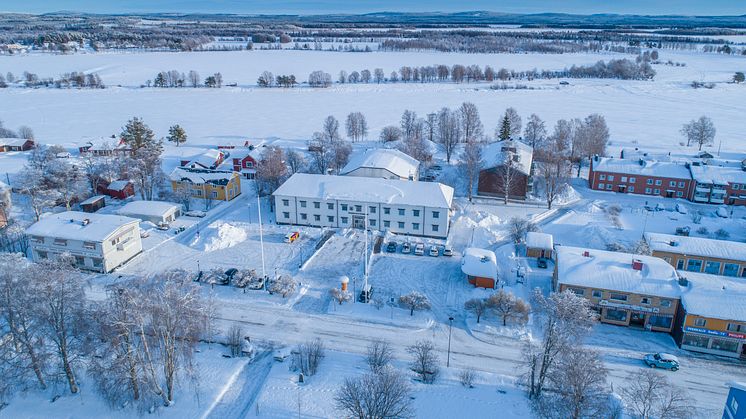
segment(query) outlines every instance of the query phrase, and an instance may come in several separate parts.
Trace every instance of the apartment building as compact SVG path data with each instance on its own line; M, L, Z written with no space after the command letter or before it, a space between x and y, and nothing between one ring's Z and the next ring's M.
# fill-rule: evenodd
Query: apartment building
M295 173L273 193L276 213L276 223L281 224L306 225L315 227L351 228L363 228L367 225L371 229L389 231L393 233L443 238L447 237L449 229L450 213L454 190L450 187L439 183L347 176L339 176Z
M55 257L63 253L68 253L74 256L78 268L101 272L109 272L128 261L142 251L139 224L138 219L120 216L70 211L46 216L25 230L29 240L31 258L36 262Z
M711 165L691 164L690 169L694 183L693 194L691 198L692 202L737 205L746 205L746 173L740 163L736 164L724 164L722 165Z
M599 312L601 322L615 325L637 327L652 331L671 332L679 305L682 290L676 271L667 262L655 257L565 246L555 246L556 261L553 282L553 289L558 292L570 291L589 300L593 308Z
M686 165L678 163L641 159L634 160L626 159L618 159L595 156L591 160L589 175L589 185L591 189L636 194L689 199L692 187L692 180L690 172Z
M661 258L680 271L698 272L735 277L746 277L746 243L723 240L718 240L696 237L679 236L657 233L645 233L644 237L652 251L652 255Z
M218 200L223 201L229 201L241 194L241 188L240 177L238 173L231 171L222 171L202 169L195 169L175 168L170 175L172 186L174 193L182 188L188 188L194 198Z

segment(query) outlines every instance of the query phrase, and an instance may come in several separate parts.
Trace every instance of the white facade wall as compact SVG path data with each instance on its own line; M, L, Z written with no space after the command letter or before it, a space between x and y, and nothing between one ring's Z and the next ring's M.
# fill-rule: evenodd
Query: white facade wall
M280 224L304 225L316 227L352 228L363 228L367 211L369 229L389 231L393 233L441 238L446 238L448 234L450 214L450 209L408 205L339 200L328 200L275 195L276 221Z
M412 177L401 177L390 171L382 168L377 168L361 167L343 175L347 176L366 177L375 178L396 179L405 180L411 180L418 181L418 174L416 170L409 175Z
M33 235L29 237L32 260L36 262L54 257L65 252L69 253L76 258L76 265L80 268L100 272L108 272L123 264L142 251L142 245L139 226L137 222L124 225L102 242L98 242L79 240L66 240L48 236Z

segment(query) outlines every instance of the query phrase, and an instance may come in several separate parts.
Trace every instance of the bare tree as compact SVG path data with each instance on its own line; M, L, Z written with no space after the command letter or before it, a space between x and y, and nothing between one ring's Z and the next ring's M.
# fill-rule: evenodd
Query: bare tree
M475 184L478 180L479 174L483 164L482 153L482 144L474 140L467 140L465 144L464 149L461 155L461 164L463 173L467 180L467 195L470 202L472 199Z
M500 182L498 185L498 192L502 192L504 204L507 204L511 194L517 184L523 177L521 176L524 168L524 162L519 160L520 155L507 145L502 148L501 154L502 164L499 168L498 175L499 173Z
M332 287L329 292L332 298L340 305L351 300L352 296L350 292L336 287Z
M65 206L68 211L71 210L72 203L77 199L88 196L87 190L89 185L87 178L79 165L71 164L70 159L66 159L48 167L43 179L44 186L55 192L59 199Z
M256 168L256 175L258 192L263 193L271 194L280 186L287 176L287 164L286 166L284 151L278 147L268 147L263 150Z
M506 109L504 116L510 121L510 138L514 138L516 139L520 137L522 129L522 120L519 114L515 108L510 107Z
M687 148L692 143L697 144L700 151L704 145L711 145L713 142L716 134L716 130L714 124L710 118L706 116L701 116L699 119L691 121L683 126L680 133L687 139Z
M152 200L156 189L162 185L166 175L162 172L162 161L161 157L163 150L162 141L152 142L147 142L143 147L137 148L133 154L127 159L130 177L134 180L141 197L144 200Z
M362 81L364 83L369 83L371 80L371 72L367 69L365 69L360 72L360 81Z
M257 80L257 85L260 87L273 87L275 84L275 79L274 74L268 71L264 71L259 77Z
M330 74L322 71L314 71L309 75L308 79L308 83L310 87L320 87L325 88L331 86L332 82L332 78Z
M487 306L492 310L497 313L502 320L503 326L506 326L508 320L515 321L522 323L527 322L530 309L527 303L513 294L502 289L501 288L498 292L490 296L487 301Z
M366 361L371 371L376 374L383 372L393 359L393 350L389 342L381 339L377 339L367 346L367 354Z
M33 140L34 138L34 134L33 130L29 127L24 125L18 128L18 132L17 132L20 138L24 139Z
M395 369L387 369L378 374L370 373L358 378L346 378L342 386L335 396L336 407L347 417L366 419L401 419L413 417L414 413L412 406L411 388L405 377Z
M380 137L380 141L385 143L388 142L399 141L402 137L402 132L400 128L396 126L391 125L385 127L381 130Z
M573 151L571 155L578 164L578 178L582 167L583 156L590 158L595 155L602 156L606 154L606 148L610 135L605 119L602 115L596 114L591 114L581 122L577 124L573 138Z
M278 293L284 298L291 294L295 291L297 284L295 280L292 277L283 275L277 278L270 283L268 290L271 294L274 293Z
M533 222L525 218L519 217L513 217L508 221L510 232L509 230L510 236L514 243L520 243L524 239L527 232L539 231L538 226Z
M343 84L347 82L348 78L348 74L345 70L341 70L339 73L338 78L338 83Z
M194 70L190 70L187 77L190 85L192 88L196 88L200 86L201 82L200 84L201 79L199 73Z
M543 142L541 148L535 150L535 166L537 177L541 180L548 209L551 209L554 202L568 187L568 181L571 171L568 144L567 140L560 131L559 135L555 133Z
M479 323L482 316L488 311L489 307L486 299L480 298L473 298L468 300L464 304L464 308L468 311L472 312L477 318L477 323Z
M477 378L477 373L473 368L468 368L461 371L459 375L459 380L463 387L472 388L474 387L474 382Z
M402 135L404 139L410 139L414 137L417 133L416 126L417 116L415 112L409 110L405 110L402 115L400 123Z
M426 295L416 291L412 291L408 294L399 297L399 302L405 306L410 310L410 315L412 316L415 310L428 310L432 307Z
M305 157L299 152L295 150L291 149L286 149L285 153L286 163L289 170L289 174L291 175L296 173L303 172L306 168L307 163Z
M229 349L230 347L231 356L235 357L240 356L242 347L243 339L243 332L240 326L234 323L228 331L227 342Z
M435 352L435 346L433 342L424 340L422 340L415 343L414 345L407 347L407 351L412 357L412 361L409 368L418 375L421 382L429 384L434 382L439 372L438 362L438 358Z
M346 129L348 137L354 142L360 141L366 137L368 133L368 129L367 122L364 115L360 112L353 112L348 115L346 121Z
M442 146L446 154L446 159L449 164L451 159L451 158L458 144L461 140L462 133L460 127L458 115L454 112L447 108L443 108L438 112L437 123L437 127L436 136L438 141Z
M458 111L461 124L461 129L463 136L465 142L475 141L480 141L483 135L483 126L476 105L470 102L464 102L461 106Z
M685 419L697 416L697 408L689 403L691 399L684 390L678 387L662 374L651 370L642 370L630 374L627 386L622 389L622 397L627 405L633 417L642 419L655 417L669 419L678 418Z
M325 356L325 348L323 343L318 337L316 339L300 344L296 347L294 361L294 366L305 375L311 376L316 374L322 360Z
M544 122L537 114L531 114L528 119L524 132L524 141L536 150L536 149L541 148L545 139L546 139L547 133L546 127Z
M375 82L380 84L381 83L385 81L385 77L384 72L382 68L376 68L374 71L374 78Z

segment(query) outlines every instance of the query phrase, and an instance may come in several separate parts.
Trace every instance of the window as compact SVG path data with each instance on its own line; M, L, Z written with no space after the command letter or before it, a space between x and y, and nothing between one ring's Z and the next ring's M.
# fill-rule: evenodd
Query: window
M432 214L432 218L437 219L439 218L439 214L441 214L437 211L433 211Z
M376 207L374 206L369 206L369 213L375 214L376 212Z
M384 207L383 210L385 215L389 215L390 213L390 209L392 209L388 207Z
M685 186L685 182L681 181L679 182L678 183L678 187L680 188L684 188Z
M701 272L702 268L702 260L696 259L689 259L687 263L687 267L686 270L692 272Z
M634 177L630 177L629 179L629 183L636 183L636 178Z
M710 348L714 349L727 352L738 352L739 341L735 341L713 338Z
M606 175L604 174L600 174L599 176L599 180L606 180Z
M86 249L95 250L96 248L96 243L92 242L85 242L84 241L83 246Z
M438 232L439 230L439 225L435 224L434 224L430 227L432 227L432 231L434 232Z
M697 335L689 334L685 334L681 344L683 345L702 348L707 348L710 339L707 337Z
M355 205L355 211L359 213L360 212L362 212L362 206L360 205Z
M327 218L328 222L333 223L334 221L334 216L327 216Z
M59 246L67 246L67 240L63 239L54 239L54 245Z
M720 269L721 263L719 262L711 261L707 261L705 264L705 273L713 274L717 274L716 275L720 273Z
M405 227L405 223L403 222L398 222L398 228L400 229L404 229Z
M744 325L733 323L728 323L727 326L727 330L733 332L742 332L746 331L746 325Z
M671 306L671 300L665 300L665 299L660 301L660 306L666 308L672 307Z
M730 410L734 413L736 413L738 410L738 406L739 406L738 402L735 397L731 397L730 406Z
M302 200L300 201L299 202L301 208L306 208L307 206L307 201Z
M660 195L660 189L656 188L654 190L654 194L656 195Z
M676 194L677 197L681 197L683 196L683 192L681 191L677 191Z
M651 185L653 184L653 180L651 179L647 179L646 183L647 185Z
M613 186L612 184L606 184L606 190L611 190Z
M573 287L567 289L576 295L580 296L584 296L585 290L581 288L571 288Z
M676 181L670 181L669 184L670 187L676 187Z
M211 197L214 199L216 199L218 196L218 191L213 190L211 193Z
M44 243L44 238L40 236L32 236L31 239L34 243Z
M651 194L652 191L651 188L645 188L645 193L647 194Z
M660 179L656 179L655 181L655 185L657 186L661 186L662 185L662 181Z
M670 329L672 324L672 317L666 316L661 316L651 315L648 319L648 324L652 327L662 328L666 329Z
M373 227L377 226L376 225L376 221L375 219L371 219L370 221L369 219L369 225Z
M341 221L343 224L347 224L349 219L347 218L349 217L341 217Z
M627 182L627 177L625 176L621 176L621 177L620 181L623 182Z
M610 309L606 309L605 313L604 318L608 320L620 322L625 322L627 319L627 311L621 310Z
M418 223L412 223L412 228L415 230L419 230L420 226L420 224Z
M635 191L635 187L633 186L629 186L628 190L631 194L632 193Z
M702 318L696 318L694 322L695 326L700 327L705 327L707 323L706 319Z
M613 181L614 179L614 175L608 175L607 179L609 180L607 181Z
M739 188L739 184L733 184L732 187L733 190L738 190Z
M387 220L383 221L383 223L385 228L389 228L390 226L390 221Z
M419 217L420 213L420 210L415 210L417 209L413 210L412 209L413 216L418 217Z
M286 218L290 218L290 213L288 212L283 212L283 217Z
M48 255L47 252L43 251L37 251L38 258L41 259L47 259Z
M283 206L289 206L289 201L288 199L284 199L282 200Z
M627 301L628 297L628 296L624 294L614 293L610 293L610 299L620 301Z
M642 304L649 305L651 302L650 298L648 297L642 297L640 303Z
M85 266L85 260L83 256L75 256L75 264L80 267Z
M313 205L314 203L314 208L317 209L321 208L320 207L320 202L314 202Z
M348 205L346 204L341 204L341 210L343 211L347 211L348 209Z
M405 214L405 209L398 209L398 215L400 216L404 216Z
M729 276L734 277L738 276L738 273L740 265L738 264L727 263L724 265L723 274L725 276Z
M334 204L332 203L327 203L327 207L329 210L333 210L334 208Z
M307 220L307 214L305 213L300 213L300 216L301 220Z
M605 184L603 183L599 183L598 185L598 189L603 189L605 188Z
M102 268L102 262L103 262L101 258L92 258L93 267L96 268Z
M314 216L314 221L319 222L320 220L320 215L316 214Z
M603 294L601 290L593 290L592 295L593 298L602 298Z
M676 267L679 270L683 270L684 268L684 259L678 259Z

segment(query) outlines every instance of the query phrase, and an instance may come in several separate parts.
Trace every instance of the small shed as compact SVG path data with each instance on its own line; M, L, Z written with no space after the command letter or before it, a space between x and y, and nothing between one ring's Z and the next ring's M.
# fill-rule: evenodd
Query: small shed
M97 195L89 198L81 202L80 206L83 212L89 213L93 213L104 207L105 207L105 195Z
M131 181L127 180L117 180L112 182L104 187L102 187L100 192L111 197L124 200L131 196L134 196L134 185Z
M140 219L143 221L149 221L155 224L172 222L181 215L181 205L169 202L157 201L134 201L128 203L116 212L120 215Z
M461 264L461 270L466 275L468 282L476 287L489 288L494 288L497 281L497 263L495 253L489 250L477 248L467 248L464 252Z
M526 257L545 258L552 258L554 246L553 241L553 236L550 234L538 232L528 232L526 235L526 239L525 243L526 247Z

